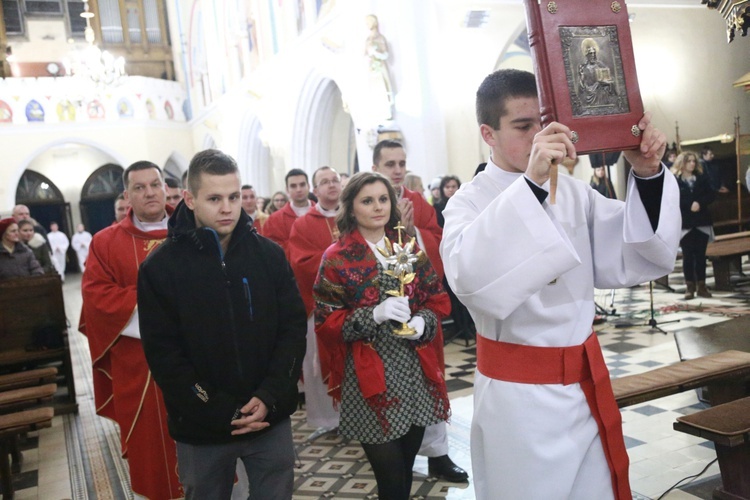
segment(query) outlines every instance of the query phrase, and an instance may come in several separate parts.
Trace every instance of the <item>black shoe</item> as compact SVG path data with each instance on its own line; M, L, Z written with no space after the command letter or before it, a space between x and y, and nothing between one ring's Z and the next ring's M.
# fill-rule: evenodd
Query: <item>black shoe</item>
M450 482L459 483L468 481L468 473L453 462L447 454L439 457L428 457L428 469L429 475Z

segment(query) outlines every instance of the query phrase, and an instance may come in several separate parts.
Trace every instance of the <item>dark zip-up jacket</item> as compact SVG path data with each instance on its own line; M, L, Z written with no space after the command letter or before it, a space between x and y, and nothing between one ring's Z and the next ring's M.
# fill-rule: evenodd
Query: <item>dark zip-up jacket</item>
M231 420L239 416L238 410L255 396L261 399L270 410L266 420L272 425L287 418L296 409L298 380L305 351L306 314L293 274L281 248L255 231L249 218L243 211L224 255L215 231L209 228L196 228L193 212L182 202L169 220L168 239L144 261L139 271L138 300L140 331L147 360L155 380L163 392L167 409L170 434L177 441L193 444L220 444L239 439L252 439L265 431L232 436Z
M696 174L696 180L692 187L687 181L683 180L681 176L677 176L678 185L680 190L680 208L682 216L682 229L689 229L702 226L712 226L712 218L711 213L708 207L715 199L715 192L711 185L711 179L705 174ZM700 206L699 212L691 212L692 203L697 201Z

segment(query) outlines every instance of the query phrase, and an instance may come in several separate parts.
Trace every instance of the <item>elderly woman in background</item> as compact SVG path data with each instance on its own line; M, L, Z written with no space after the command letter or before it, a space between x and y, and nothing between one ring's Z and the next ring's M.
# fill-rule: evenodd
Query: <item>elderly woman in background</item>
M707 298L713 296L706 287L706 252L708 243L714 239L714 232L712 224L712 218L707 206L715 200L715 192L711 185L711 181L704 171L696 153L687 151L678 155L671 169L677 179L680 192L680 207L682 218L682 237L680 241L683 257L683 272L686 284L686 291L684 296L686 300L692 299L697 292L698 296Z
M33 223L29 220L21 220L18 224L20 241L29 247L45 273L55 273L56 271L51 260L50 249L46 241L43 236L35 232Z
M24 277L43 274L43 270L35 258L31 250L22 243L20 241L18 225L13 218L0 219L0 238L2 242L0 246L0 280L3 280L16 277Z

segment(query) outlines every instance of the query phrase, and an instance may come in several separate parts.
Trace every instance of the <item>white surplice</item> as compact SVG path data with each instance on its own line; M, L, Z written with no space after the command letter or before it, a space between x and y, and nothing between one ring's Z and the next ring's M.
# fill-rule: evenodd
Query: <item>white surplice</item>
M607 199L582 182L566 176L559 176L556 205L539 202L522 174L503 171L490 161L485 171L461 187L447 204L441 252L449 284L472 314L479 334L492 340L536 346L561 347L582 344L591 333L595 309L593 289L631 286L663 276L673 270L680 234L679 191L674 177L666 168L658 229L653 231L632 174L628 182L627 202ZM477 499L604 499L613 497L610 476L597 428L580 385L531 385L495 380L476 372L470 451Z
M71 243L77 255L80 271L83 272L85 268L85 262L87 258L91 241L92 241L92 235L86 230L80 232L76 232L71 239Z
M51 248L51 258L53 265L63 281L65 277L66 261L66 253L69 247L69 239L63 232L58 230L59 231L51 231L47 233L47 239Z

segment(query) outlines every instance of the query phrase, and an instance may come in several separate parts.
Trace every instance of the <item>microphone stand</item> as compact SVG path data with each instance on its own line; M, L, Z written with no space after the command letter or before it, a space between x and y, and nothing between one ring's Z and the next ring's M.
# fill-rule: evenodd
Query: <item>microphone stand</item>
M668 332L658 326L658 324L655 318L654 300L653 293L653 287L654 281L649 281L650 308L650 320L645 324L653 329L657 330L666 335ZM671 320L662 322L664 324L676 322L680 322L680 319Z

